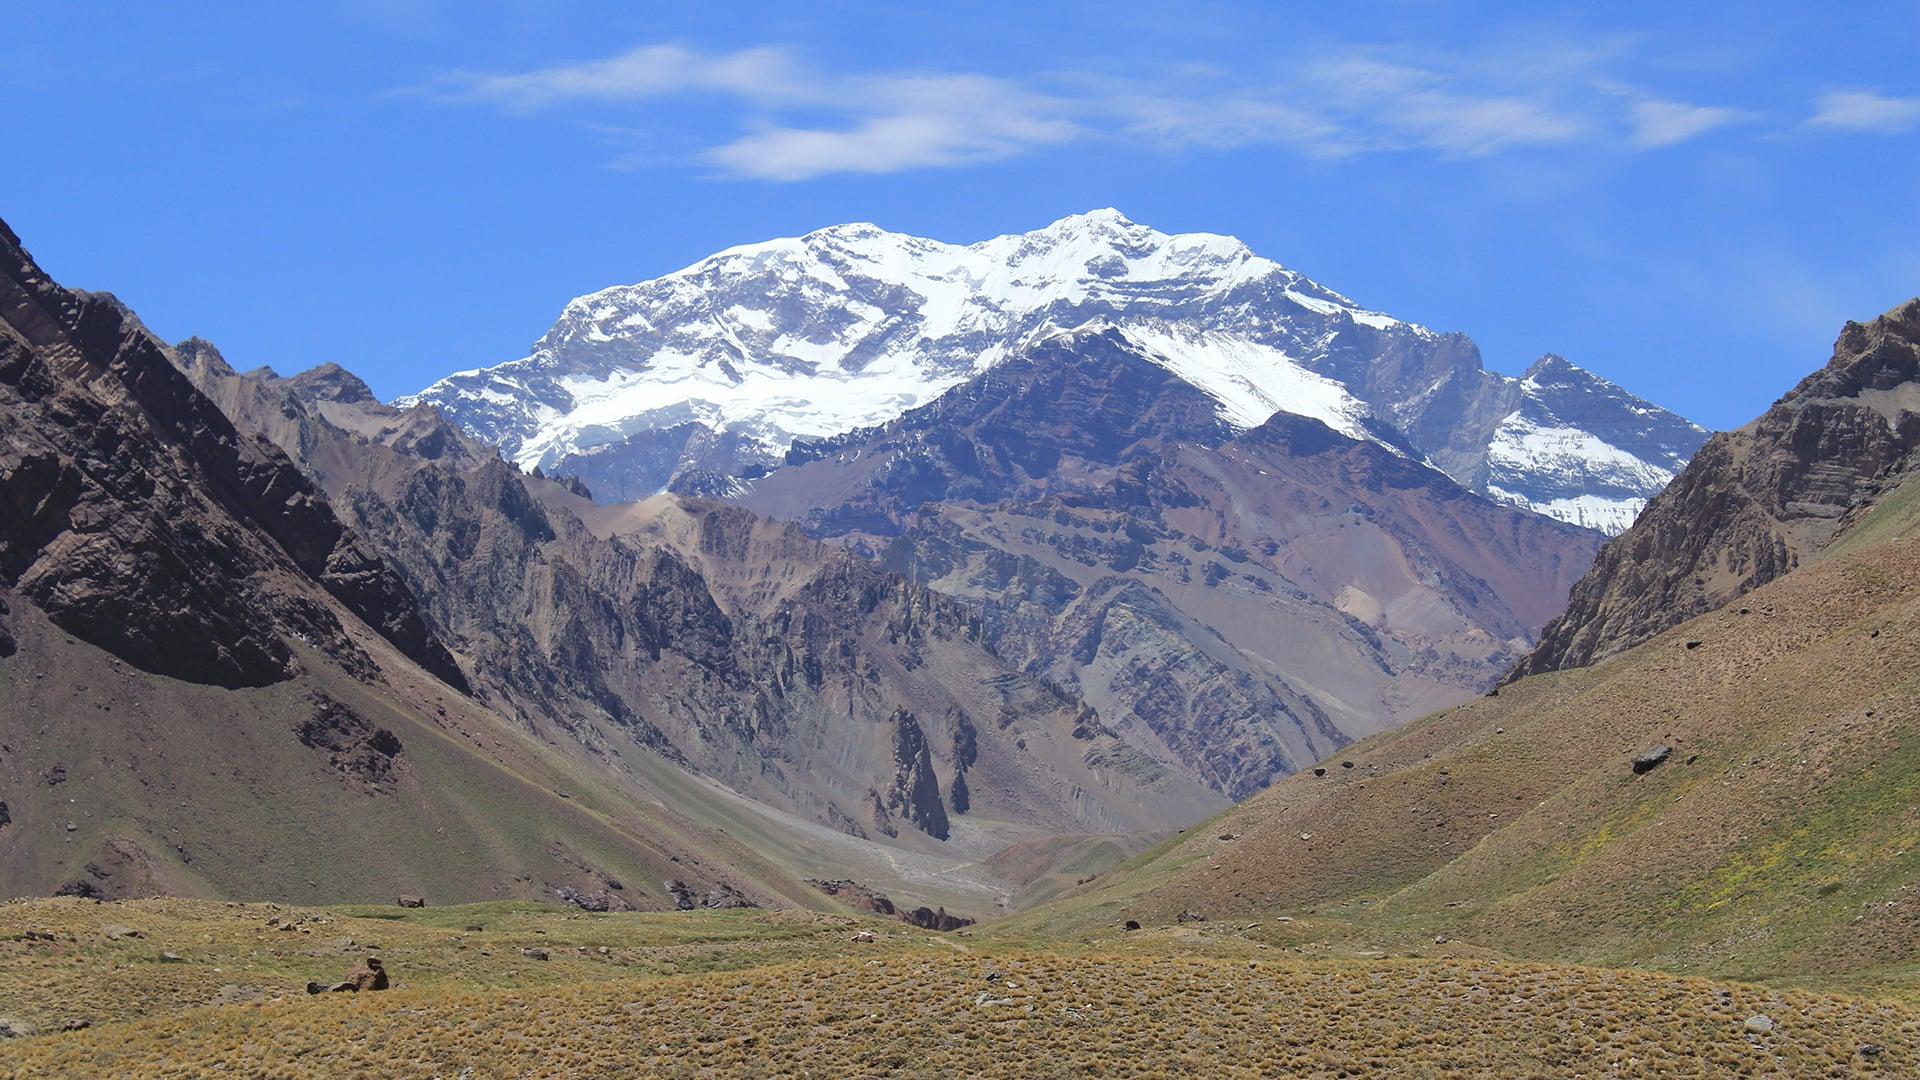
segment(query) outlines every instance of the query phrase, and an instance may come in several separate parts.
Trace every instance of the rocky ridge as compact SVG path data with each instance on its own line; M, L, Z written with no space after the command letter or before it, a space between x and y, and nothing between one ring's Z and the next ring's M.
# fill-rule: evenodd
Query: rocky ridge
M1566 611L1547 627L1538 646L1515 668L1511 678L1594 663L1778 578L1819 553L1850 522L1906 477L1920 439L1920 301L1915 299L1866 324L1849 323L1836 342L1832 358L1744 428L1715 435L1629 530L1604 548L1588 574L1574 589Z

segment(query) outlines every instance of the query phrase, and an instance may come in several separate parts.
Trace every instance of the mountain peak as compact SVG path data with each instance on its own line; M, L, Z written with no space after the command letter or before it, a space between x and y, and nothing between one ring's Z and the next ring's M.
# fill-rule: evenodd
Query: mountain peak
M1555 353L1546 353L1533 362L1525 371L1522 378L1531 384L1579 382L1609 384L1605 379Z
M1089 227L1128 228L1146 228L1126 217L1121 211L1112 207L1103 207L1065 216L1053 222L1040 231L1050 232Z

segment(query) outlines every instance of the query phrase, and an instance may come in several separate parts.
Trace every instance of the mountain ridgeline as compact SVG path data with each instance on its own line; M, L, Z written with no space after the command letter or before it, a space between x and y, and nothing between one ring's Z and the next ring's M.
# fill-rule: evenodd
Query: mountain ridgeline
M1372 311L1223 235L1162 233L1104 209L1063 219L1039 230L960 247L856 224L726 250L670 275L577 298L525 359L448 376L408 401L439 405L450 419L526 467L581 475L600 497L626 501L664 490L722 494L779 465L790 446L885 423L1016 355L1038 336L1095 322L1113 325L1156 363L1205 394L1223 423L1248 430L1280 410L1315 417L1346 434L1410 446L1467 489L1608 533L1620 531L1705 438L1705 431L1557 357L1547 357L1518 379L1485 371L1473 342Z

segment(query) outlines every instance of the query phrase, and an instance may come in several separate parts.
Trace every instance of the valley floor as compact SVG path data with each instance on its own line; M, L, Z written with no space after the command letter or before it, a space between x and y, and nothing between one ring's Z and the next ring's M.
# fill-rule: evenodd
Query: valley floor
M892 922L802 911L599 915L523 903L416 909L373 907L305 908L168 899L111 903L39 899L0 906L0 1027L16 1036L0 1044L0 1076L396 1076L404 1077L747 1076L1662 1076L1912 1076L1920 1072L1920 1002L1629 971L1513 962L1452 943L1382 954L1306 946L1288 923L1191 924L1057 940L986 928L939 936ZM372 956L381 956L395 983L387 992L307 994L308 980L333 983Z

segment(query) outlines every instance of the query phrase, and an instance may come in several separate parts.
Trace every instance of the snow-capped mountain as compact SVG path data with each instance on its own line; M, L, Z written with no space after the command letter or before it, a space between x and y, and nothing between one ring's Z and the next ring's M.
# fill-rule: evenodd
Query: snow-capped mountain
M1068 217L1036 231L961 246L854 224L728 249L665 277L578 297L525 359L451 375L403 403L429 403L524 466L582 475L600 497L627 498L759 472L779 462L790 445L883 423L930 400L1044 335L1098 321L1119 330L1170 371L1218 401L1222 420L1250 429L1280 410L1311 416L1346 434L1414 448L1455 478L1484 493L1569 520L1617 531L1699 443L1663 436L1653 457L1642 456L1648 429L1699 430L1599 379L1592 392L1626 407L1585 408L1568 380L1538 383L1485 373L1470 342L1371 311L1223 235L1158 233L1109 209Z
M1707 435L1700 427L1636 398L1614 384L1551 354L1537 361L1519 381L1506 381L1514 404L1494 428L1487 450L1485 491L1493 497L1614 535L1630 526L1651 495L1666 487Z

